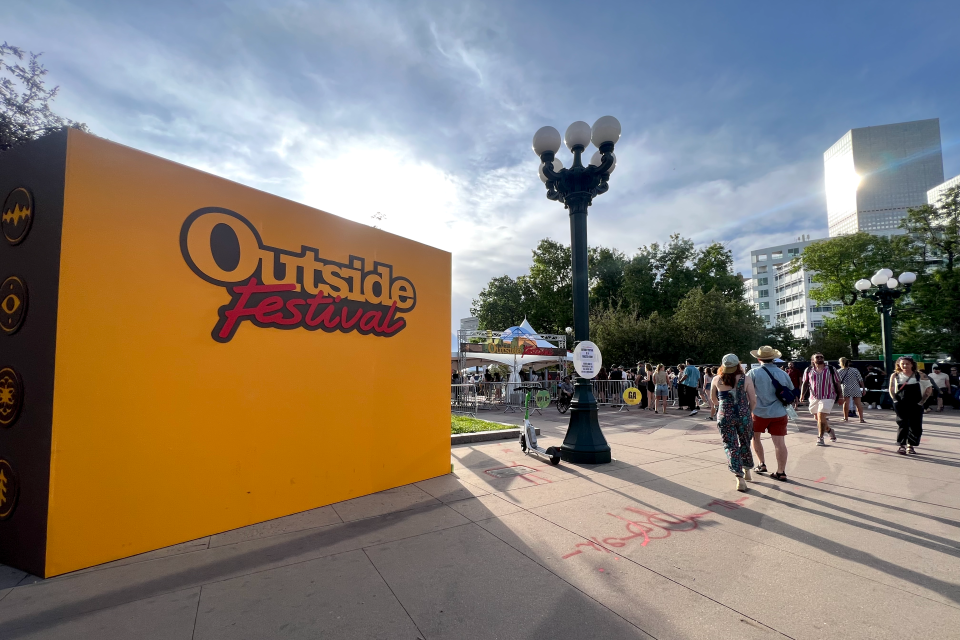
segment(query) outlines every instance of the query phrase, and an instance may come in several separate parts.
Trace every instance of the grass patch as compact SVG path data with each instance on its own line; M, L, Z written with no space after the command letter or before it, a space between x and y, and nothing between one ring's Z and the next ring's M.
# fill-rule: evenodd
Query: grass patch
M518 428L514 425L502 424L465 416L451 415L451 434L458 434Z

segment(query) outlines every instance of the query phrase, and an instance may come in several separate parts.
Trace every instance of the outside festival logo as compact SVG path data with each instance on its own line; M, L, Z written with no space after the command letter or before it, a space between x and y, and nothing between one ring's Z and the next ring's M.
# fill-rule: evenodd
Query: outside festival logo
M11 367L3 367L0 371L0 427L9 427L15 422L21 409L23 392L21 382L16 372Z
M298 252L265 245L255 227L238 213L218 207L206 207L190 213L182 227L180 237L181 253L188 266L202 279L226 289L232 299L219 309L219 319L211 334L217 342L229 342L244 321L263 328L318 330L390 337L401 331L407 325L403 315L412 311L416 304L416 289L409 279L394 274L392 265L380 262L367 263L363 257L349 255L344 263L320 256L316 248L301 246Z
M5 200L0 218L0 225L4 236L11 245L19 244L25 238L30 227L34 216L32 197L28 190L22 187L15 189L9 193Z

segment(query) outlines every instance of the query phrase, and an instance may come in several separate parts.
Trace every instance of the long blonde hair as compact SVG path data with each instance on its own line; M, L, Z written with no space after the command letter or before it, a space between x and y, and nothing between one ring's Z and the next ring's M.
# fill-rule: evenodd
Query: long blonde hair
M651 373L653 372L653 368L651 364L648 362L649 363L645 363L644 367L646 372Z
M845 369L847 368L849 364L849 360L846 356L839 358L839 363L841 368Z
M657 372L661 372L664 371L664 366L661 362L659 365L658 363L656 370Z

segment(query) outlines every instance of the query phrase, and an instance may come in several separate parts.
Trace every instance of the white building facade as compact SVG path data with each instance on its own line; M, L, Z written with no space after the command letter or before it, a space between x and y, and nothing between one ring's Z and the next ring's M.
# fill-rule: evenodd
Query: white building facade
M802 269L796 273L790 273L793 262L813 240L805 236L795 242L751 251L752 280L750 289L753 303L757 313L769 328L782 323L790 329L795 337L808 338L812 330L822 326L824 317L830 317L834 305L819 306L810 296L810 291L818 286L812 282L814 273Z
M938 185L927 192L927 203L933 205L938 205L941 199L947 190L956 187L960 187L960 174Z
M908 208L926 204L928 191L943 183L943 171L939 119L933 119L860 128L850 130L824 153L825 183L830 237L864 231L879 235L891 235L903 233L898 225Z

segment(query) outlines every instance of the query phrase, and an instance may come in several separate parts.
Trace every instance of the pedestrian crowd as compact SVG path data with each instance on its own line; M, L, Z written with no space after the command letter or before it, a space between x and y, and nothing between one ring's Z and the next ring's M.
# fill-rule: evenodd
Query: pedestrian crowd
M746 491L753 472L768 473L761 435L768 432L773 440L776 468L770 477L787 482L786 467L788 454L785 438L790 417L795 417L798 404L807 402L809 412L817 422L816 446L825 446L838 440L837 434L830 422L833 409L841 406L844 423L855 415L861 423L866 423L863 400L866 394L867 408L879 408L885 397L890 400L896 415L897 431L897 454L916 455L922 436L924 411L943 411L944 401L960 407L960 381L957 377L957 366L951 366L949 374L941 372L939 365L934 365L929 375L919 370L912 357L902 356L896 360L894 371L888 379L880 368L870 366L865 377L845 358L840 359L838 369L829 364L821 353L814 354L809 367L802 370L791 362L786 371L777 366L781 353L769 345L750 352L759 364L747 370L735 354L725 354L720 367L701 372L688 360L679 379L681 385L680 406L691 408L690 416L699 412L695 401L699 375L704 378L700 389L707 391L712 418L716 418L730 470L735 476L737 490Z

